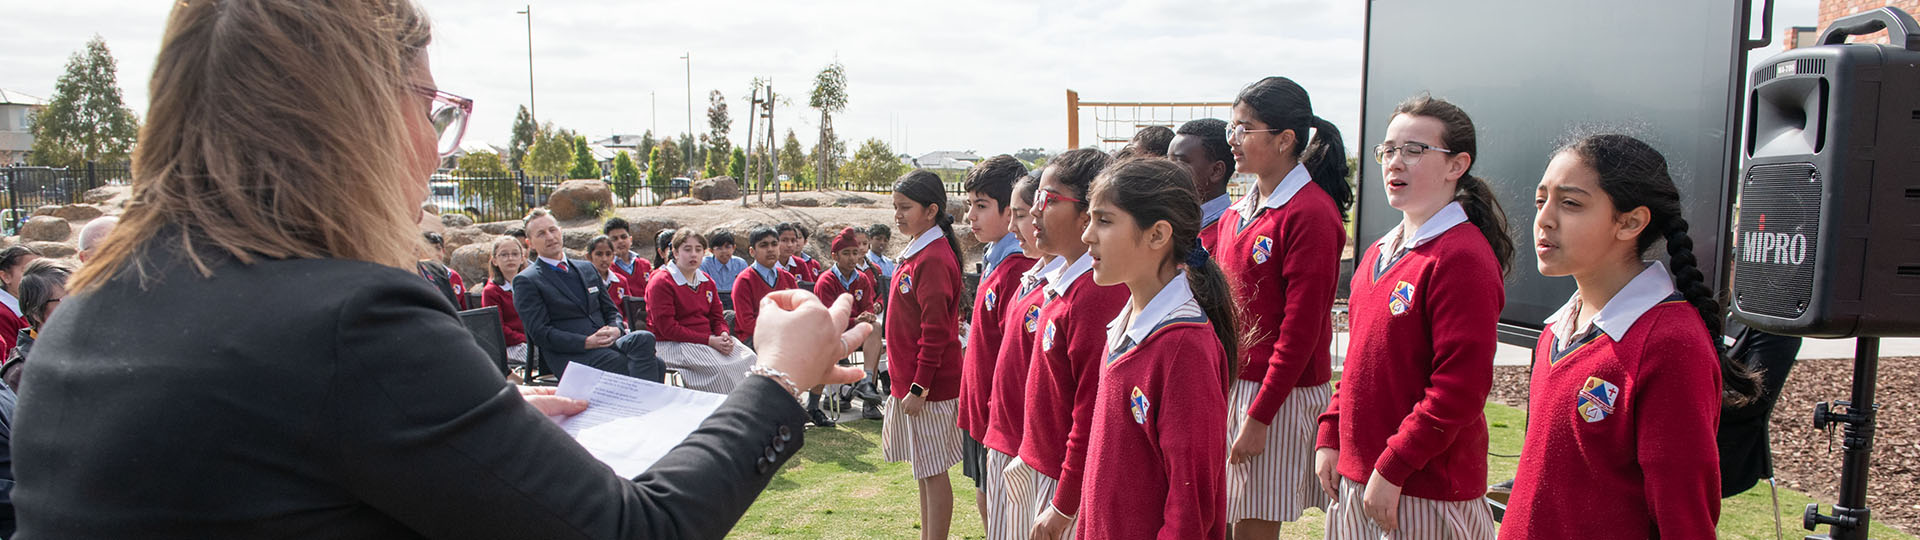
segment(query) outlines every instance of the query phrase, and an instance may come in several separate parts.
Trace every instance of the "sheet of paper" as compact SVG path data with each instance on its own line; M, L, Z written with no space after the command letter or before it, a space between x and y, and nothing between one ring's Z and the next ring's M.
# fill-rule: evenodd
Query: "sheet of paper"
M625 479L638 476L680 443L717 409L727 396L656 383L573 363L568 366L556 392L559 396L589 401L589 407L581 414L558 420L559 426L597 458Z

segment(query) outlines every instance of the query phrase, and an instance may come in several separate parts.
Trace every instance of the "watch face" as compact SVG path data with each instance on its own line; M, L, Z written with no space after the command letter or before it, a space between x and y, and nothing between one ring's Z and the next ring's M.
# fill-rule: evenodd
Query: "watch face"
M919 396L924 395L926 389L916 383L910 386L909 391L912 395Z

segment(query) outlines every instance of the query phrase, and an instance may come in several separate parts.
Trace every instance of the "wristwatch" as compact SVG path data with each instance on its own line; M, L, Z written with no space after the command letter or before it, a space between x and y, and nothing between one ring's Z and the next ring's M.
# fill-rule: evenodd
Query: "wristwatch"
M907 391L913 396L925 397L924 396L926 392L926 388L917 383L912 383Z

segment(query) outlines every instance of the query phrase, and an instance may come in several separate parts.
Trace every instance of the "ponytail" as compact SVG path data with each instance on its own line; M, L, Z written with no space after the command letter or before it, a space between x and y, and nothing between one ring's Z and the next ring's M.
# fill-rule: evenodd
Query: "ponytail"
M1294 132L1293 153L1319 187L1332 198L1345 221L1353 199L1353 189L1348 180L1350 169L1346 161L1346 152L1339 130L1331 123L1313 114L1310 98L1303 88L1287 77L1267 77L1248 86L1236 97L1235 106L1246 104L1258 119L1270 129ZM1309 128L1313 131L1310 145L1308 135Z
M1683 218L1675 217L1668 225L1664 234L1669 258L1669 268L1675 287L1699 313L1712 341L1720 364L1723 392L1723 404L1730 406L1743 406L1757 399L1761 391L1757 375L1740 362L1730 356L1720 336L1725 332L1720 302L1706 284L1692 252L1693 243L1688 233L1689 225Z
M1464 175L1458 180L1454 200L1460 204L1467 215L1468 221L1478 228L1488 242L1499 265L1503 276L1510 271L1515 249L1513 238L1508 234L1508 228L1502 207L1486 181L1470 175Z
M1244 335L1239 331L1236 310L1237 304L1233 302L1230 287L1221 267L1204 254L1206 249L1195 246L1195 250L1203 254L1199 265L1187 264L1188 283L1195 300L1207 317L1225 352L1228 364L1221 380L1223 390L1230 390L1234 380L1242 367L1240 352ZM1198 244L1198 238L1187 242Z
M1312 180L1331 197L1341 213L1343 221L1347 219L1353 198L1353 187L1348 180L1351 171L1346 160L1346 154L1339 130L1331 123L1317 116L1312 116L1310 124L1314 132L1311 141L1300 154L1300 161L1307 169Z

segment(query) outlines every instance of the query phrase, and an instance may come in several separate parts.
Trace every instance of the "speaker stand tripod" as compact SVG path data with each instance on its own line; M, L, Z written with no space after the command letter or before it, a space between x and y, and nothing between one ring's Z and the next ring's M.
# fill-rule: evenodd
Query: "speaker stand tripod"
M1816 429L1828 430L1835 424L1842 424L1843 444L1842 472L1837 503L1832 508L1832 515L1821 514L1817 503L1807 505L1802 526L1811 531L1823 524L1830 525L1829 534L1806 536L1806 540L1867 540L1871 513L1867 505L1867 486L1877 406L1874 402L1879 345L1879 337L1859 337L1857 341L1853 370L1851 393L1848 401L1823 402L1816 404L1813 422Z

